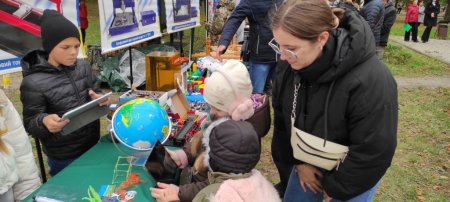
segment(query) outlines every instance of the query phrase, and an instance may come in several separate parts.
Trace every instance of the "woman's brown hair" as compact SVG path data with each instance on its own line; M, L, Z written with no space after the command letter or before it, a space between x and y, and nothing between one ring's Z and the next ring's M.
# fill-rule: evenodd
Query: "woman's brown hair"
M339 21L338 17L342 16L344 11L341 9L334 9L332 10L325 0L286 0L272 16L272 31L279 28L298 38L312 41L316 41L321 33L325 31L332 32L330 31L339 25Z

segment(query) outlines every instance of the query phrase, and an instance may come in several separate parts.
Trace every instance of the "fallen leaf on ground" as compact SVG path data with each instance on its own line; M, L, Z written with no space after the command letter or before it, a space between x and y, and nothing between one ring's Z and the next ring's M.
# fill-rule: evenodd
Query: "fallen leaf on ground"
M419 196L417 197L420 202L425 202L426 200L426 198L422 196Z

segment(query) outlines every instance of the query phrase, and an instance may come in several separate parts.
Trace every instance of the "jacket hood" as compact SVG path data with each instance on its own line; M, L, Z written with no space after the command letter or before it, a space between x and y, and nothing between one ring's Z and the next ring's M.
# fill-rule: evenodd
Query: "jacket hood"
M343 18L340 23L339 27L333 31L331 36L324 48L324 55L321 57L327 57L327 54L334 54L329 58L332 58L331 63L325 71L326 72L321 73L317 80L318 83L330 82L337 79L351 70L361 63L365 61L369 58L375 55L375 40L371 30L368 24L364 19L364 18L357 13L352 11L346 11Z
M22 59L21 61L22 71L23 77L25 77L36 72L43 72L50 73L62 71L61 70L60 66L56 68L48 62L48 53L42 50L33 50L25 55Z

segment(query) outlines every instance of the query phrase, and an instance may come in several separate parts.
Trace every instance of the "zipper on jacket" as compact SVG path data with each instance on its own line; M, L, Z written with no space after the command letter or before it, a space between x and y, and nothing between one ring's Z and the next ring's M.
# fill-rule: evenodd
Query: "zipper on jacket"
M83 100L82 102L81 98L79 94L79 91L75 83L75 82L72 77L70 77L66 70L66 69L63 68L63 71L65 74L69 79L75 91L77 99L78 99L78 103L81 105L83 104Z
M257 42L257 47L256 54L259 54L259 45L260 37L258 33Z

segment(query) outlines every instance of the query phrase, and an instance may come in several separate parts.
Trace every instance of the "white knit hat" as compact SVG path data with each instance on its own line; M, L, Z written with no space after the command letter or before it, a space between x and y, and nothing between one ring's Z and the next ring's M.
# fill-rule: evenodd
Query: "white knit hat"
M250 98L252 93L252 85L248 71L244 64L237 60L228 60L221 67L217 68L207 81L205 82L204 97L206 102L216 108L229 114L233 120L245 120L251 117L254 113L253 104Z

